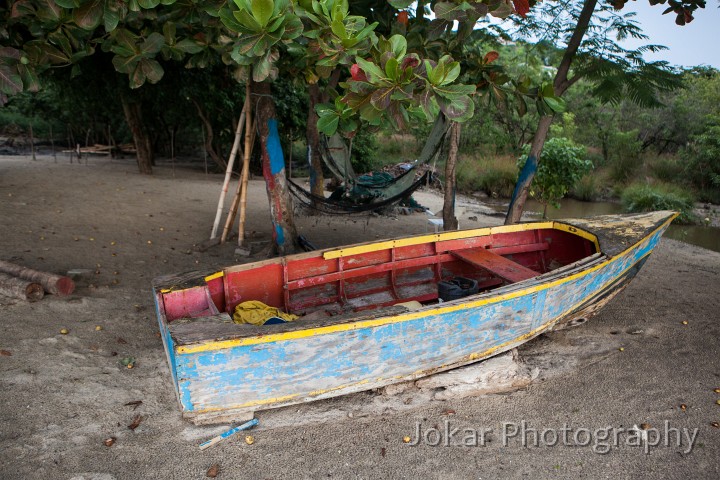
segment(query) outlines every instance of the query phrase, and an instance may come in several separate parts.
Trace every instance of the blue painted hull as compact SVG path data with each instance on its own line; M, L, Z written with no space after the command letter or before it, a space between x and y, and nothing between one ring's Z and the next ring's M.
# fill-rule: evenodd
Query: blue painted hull
M471 363L508 350L548 330L561 321L580 316L605 300L634 277L660 239L669 221L618 255L601 257L589 263L556 275L546 274L536 280L514 284L493 291L391 318L374 320L335 331L309 332L307 336L271 341L265 339L198 351L185 351L175 345L159 307L158 317L179 401L184 414L189 417L205 414L250 412L365 390L419 377Z

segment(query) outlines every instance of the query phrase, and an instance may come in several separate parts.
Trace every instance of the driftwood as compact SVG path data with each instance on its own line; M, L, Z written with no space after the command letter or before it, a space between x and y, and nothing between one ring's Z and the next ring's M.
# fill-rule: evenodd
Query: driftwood
M69 295L74 291L75 285L72 279L68 277L52 274L31 269L5 261L0 261L0 271L27 281L38 283L43 287L46 292L58 295Z
M44 291L42 285L24 280L2 273L0 273L0 294L10 297L23 299L32 302L42 299L44 295Z

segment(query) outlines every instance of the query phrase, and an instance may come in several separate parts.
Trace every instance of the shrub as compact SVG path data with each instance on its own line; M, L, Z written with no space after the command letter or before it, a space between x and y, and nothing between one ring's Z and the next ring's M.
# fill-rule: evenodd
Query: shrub
M548 140L544 146L538 168L531 186L531 195L545 207L544 218L548 204L559 207L559 202L580 179L594 167L591 161L585 159L586 149L582 146L577 145L569 139L560 137ZM525 154L518 159L517 165L519 169L523 168L527 159L527 148Z
M570 196L579 200L589 202L597 200L600 196L600 188L598 184L597 177L594 173L590 173L583 176L570 191Z
M481 191L492 197L500 197L507 198L511 196L517 179L517 172L514 163L511 158L505 157L489 156L478 159L462 157L456 168L456 177L458 190L465 193Z
M637 139L638 135L637 129L626 132L613 132L610 137L609 144L609 148L610 152L609 157L610 179L616 182L624 183L633 178L642 163L640 158L641 146L641 142Z
M631 212L646 212L660 210L674 210L681 213L677 220L680 223L695 223L696 219L693 212L694 200L690 193L676 186L665 184L652 185L644 184L633 184L626 188L621 195L623 205L626 211Z
M653 160L650 164L650 173L657 179L663 182L672 183L677 183L685 177L685 171L686 167L681 160L675 157L667 156L661 156Z
M703 133L693 137L693 141L684 152L684 156L687 160L686 169L687 176L697 189L702 201L720 202L720 115L708 116L707 125Z

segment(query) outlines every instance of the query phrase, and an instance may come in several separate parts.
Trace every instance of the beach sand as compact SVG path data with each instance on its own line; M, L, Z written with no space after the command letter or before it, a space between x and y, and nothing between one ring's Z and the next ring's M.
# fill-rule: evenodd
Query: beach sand
M204 478L211 465L219 464L219 478L684 478L720 478L720 429L711 425L720 421L720 342L720 254L674 241L664 239L635 280L598 315L582 326L543 335L520 348L520 358L541 372L531 386L511 393L440 401L422 397L399 404L375 391L259 413L252 446L241 433L204 452L197 445L227 429L229 425L198 427L181 419L155 318L150 282L157 275L259 260L270 237L269 209L262 179L250 181L247 232L256 252L251 258L237 257L233 241L201 252L193 248L209 238L223 176L163 163L152 177L140 175L133 161L90 158L87 164L69 163L68 158L0 156L0 259L55 273L82 270L75 293L68 297L47 296L35 304L0 297L0 478L75 478L79 479ZM426 213L390 217L298 216L298 230L319 248L430 231ZM461 228L501 224L503 220L477 202L461 199ZM442 198L433 192L419 192L415 198L434 212L441 208ZM627 431L642 424L649 429L648 442L636 447ZM406 434L414 444L418 429L423 437L417 446L402 442ZM124 367L120 360L133 357L134 369ZM127 428L138 414L142 420L135 430ZM113 437L116 441L108 448L103 440ZM472 432L481 433L472 447ZM444 438L455 429L446 447Z

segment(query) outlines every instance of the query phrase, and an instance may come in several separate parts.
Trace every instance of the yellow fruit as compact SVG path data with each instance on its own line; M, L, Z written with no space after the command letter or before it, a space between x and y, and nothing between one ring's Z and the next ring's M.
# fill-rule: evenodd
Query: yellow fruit
M69 330L65 328L64 328L60 330L60 333L64 335L68 334L69 332Z
M134 364L133 363L129 363L127 366L128 369L132 369L134 366Z
M96 331L100 331L104 328L102 326L98 325L95 328Z
M688 325L688 321L685 320L683 321L682 322L683 325Z
M246 444L250 445L254 444L254 437L250 435L247 435L245 438L245 440Z
M405 443L409 443L411 440L410 436L404 436L403 438L403 442Z
M620 347L619 350L619 351L623 352L624 351L624 347Z

